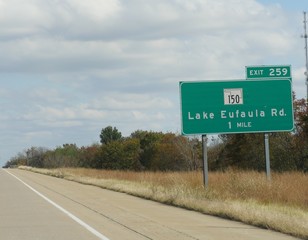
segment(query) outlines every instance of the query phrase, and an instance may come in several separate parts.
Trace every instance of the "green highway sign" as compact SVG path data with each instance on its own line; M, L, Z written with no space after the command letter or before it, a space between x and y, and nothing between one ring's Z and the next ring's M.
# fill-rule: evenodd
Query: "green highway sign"
M273 78L278 79L282 79L286 78L287 79L291 79L291 66L287 65L283 65L285 66L246 66L246 78L249 79L258 79L262 78L273 79Z
M182 123L182 134L186 135L205 134L240 133L267 132L292 131L294 126L293 115L292 93L290 80L280 79L282 80L252 80L218 81L180 82L181 113Z

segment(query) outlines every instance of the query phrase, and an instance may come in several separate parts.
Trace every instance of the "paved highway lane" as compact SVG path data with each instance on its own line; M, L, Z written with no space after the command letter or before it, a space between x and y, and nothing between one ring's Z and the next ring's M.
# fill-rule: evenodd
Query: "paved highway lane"
M27 240L58 239L62 240L73 239L99 239L97 237L83 226L79 224L66 214L58 209L44 198L40 193L36 193L23 183L22 183L14 177L1 169L0 174L0 240Z
M102 239L106 236L109 240L124 239L139 240L143 239L172 240L190 239L221 240L225 239L244 240L291 240L295 238L271 231L260 229L236 222L208 216L195 212L168 206L151 201L145 200L124 194L106 190L97 187L79 184L74 182L16 169L9 169L8 172L0 169L0 240L29 239L75 239ZM84 225L71 218L68 212L80 220ZM15 176L25 183L18 181L14 176ZM58 206L65 210L64 212L56 206ZM95 235L95 230L99 235Z

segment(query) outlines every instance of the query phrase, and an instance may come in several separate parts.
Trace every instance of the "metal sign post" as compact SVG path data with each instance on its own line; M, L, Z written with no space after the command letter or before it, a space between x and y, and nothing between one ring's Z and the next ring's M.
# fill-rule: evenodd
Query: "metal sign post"
M207 148L207 144L208 140L207 135L202 135L203 151L203 182L205 187L208 187L208 165Z
M304 74L305 74L306 78L306 83L305 81L306 87L306 101L308 101L308 50L307 39L308 37L307 32L307 28L306 24L307 24L306 16L306 12L304 12L304 35L301 36L304 38L305 42L305 49L306 65L306 70Z
M267 133L264 134L265 144L265 150L266 166L266 172L267 180L269 180L270 182L271 178L270 161L269 144L269 134Z

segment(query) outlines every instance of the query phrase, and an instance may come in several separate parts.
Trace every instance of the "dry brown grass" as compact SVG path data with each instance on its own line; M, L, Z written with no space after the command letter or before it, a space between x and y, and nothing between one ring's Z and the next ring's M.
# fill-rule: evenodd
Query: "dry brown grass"
M236 172L232 171L227 173L212 173L212 185L215 190L220 196L224 196L225 199L231 199L244 200L251 199L263 204L280 204L286 206L298 207L308 211L308 175L299 172L283 173L276 173L272 174L272 182L267 181L264 174L256 172Z
M225 173L218 172L210 173L209 180L210 186L205 190L202 183L202 172L144 172L112 171L88 169L57 169L53 170L31 169L30 170L88 184L95 185L100 187L127 193L137 196L205 213L240 221L257 226L271 229L306 239L308 239L308 175L299 172L281 173L273 173L271 183L266 180L265 174L256 172L233 171L229 171Z

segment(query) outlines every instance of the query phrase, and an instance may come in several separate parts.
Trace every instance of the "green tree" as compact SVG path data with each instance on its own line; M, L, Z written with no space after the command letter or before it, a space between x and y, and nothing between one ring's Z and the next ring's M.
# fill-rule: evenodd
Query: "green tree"
M58 167L78 167L79 161L79 150L76 144L64 144L60 147L57 147L50 156L54 157L53 161L55 166Z
M151 163L153 160L155 156L157 150L156 146L164 136L165 135L161 132L157 132L147 131L138 130L131 134L131 138L135 138L139 140L140 144L140 162L143 168L147 170L151 170Z
M270 143L270 155L271 169L277 171L288 171L293 170L291 171L297 170L296 161L297 157L295 151L294 140L295 136L291 133L287 132L279 132L277 133L273 133L271 134L269 139Z
M296 164L297 170L308 172L308 104L306 100L305 99L301 99L299 100L295 100L294 104L295 116L295 127L294 148L294 153L296 157Z
M6 164L2 167L7 168L12 168L22 165L27 165L27 158L25 154L23 153L18 153L17 155L11 158L10 159L10 160L6 162Z
M245 169L262 170L265 168L264 147L264 138L263 134L231 134L229 135L220 135L221 138L224 144L224 147L216 162L216 167L220 169L224 169L230 167L235 167Z
M102 168L106 169L121 170L141 170L141 165L139 159L140 148L140 144L139 140L129 138L124 140L113 141L101 146L99 157L102 164Z
M31 147L30 149L26 150L26 154L27 160L26 164L29 166L40 168L43 168L44 166L44 158L45 154L47 151L48 150L42 147Z
M56 162L56 157L55 150L50 150L46 152L44 158L44 167L47 168L55 168L60 167L59 162Z
M118 130L116 127L108 126L107 127L102 129L100 135L100 141L102 144L106 144L110 142L120 140L122 138L122 134Z
M101 168L102 166L101 161L98 160L97 156L99 153L100 147L102 147L98 144L93 144L93 145L85 147L81 147L79 153L80 151L79 161L79 165L80 167L91 168Z
M174 140L173 141L175 149L176 147L177 154L180 154L180 158L182 158L183 159L185 163L185 167L183 166L186 169L181 169L184 170L197 170L201 168L202 164L202 144L199 140L198 138L190 138L179 135L178 136L174 136Z
M166 133L160 141L155 144L155 152L154 156L151 160L150 165L150 169L153 170L167 171L182 170L187 170L189 165L187 161L186 162L186 157L180 152L177 144L178 140L176 135L172 133Z
M304 99L294 100L294 107L295 117L294 115L295 120L296 134L301 137L306 139L307 138L308 140L308 104L306 100Z

